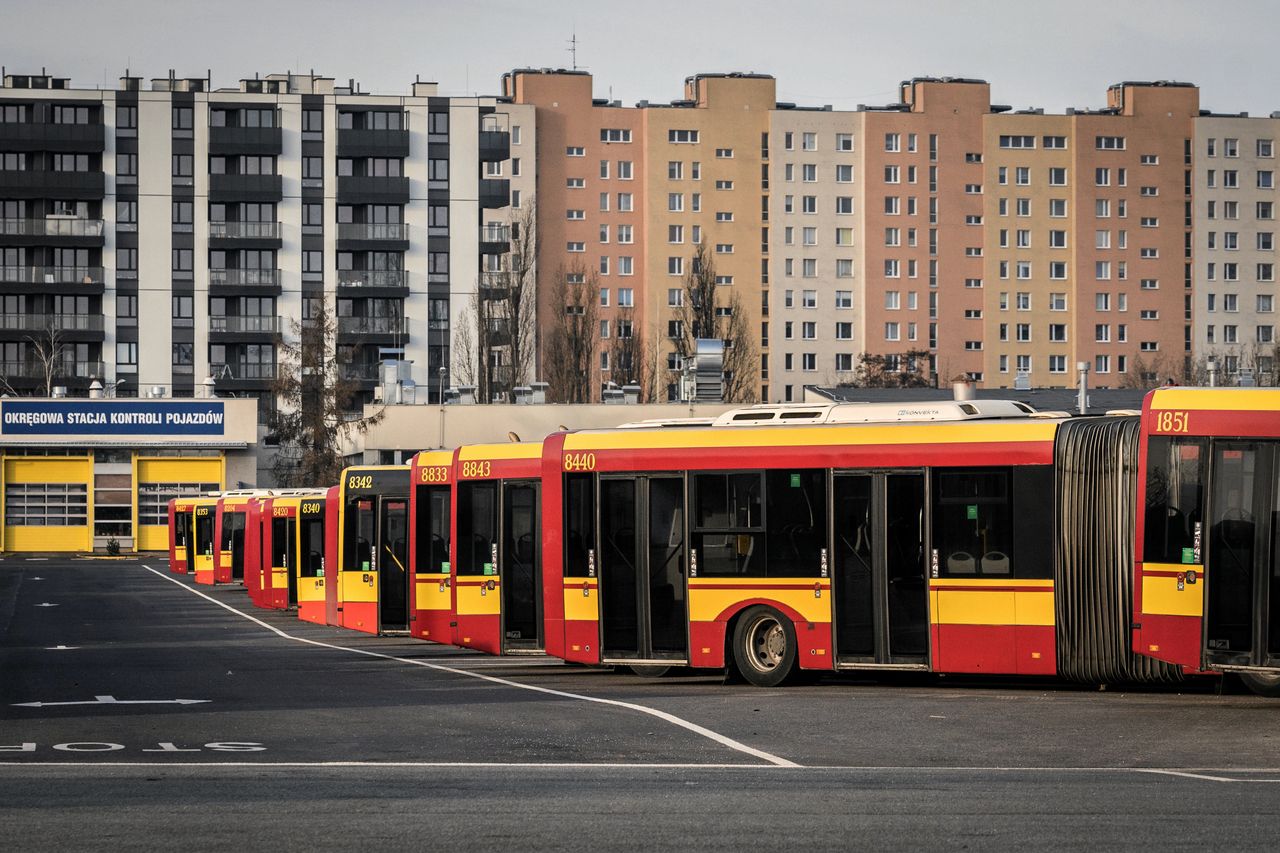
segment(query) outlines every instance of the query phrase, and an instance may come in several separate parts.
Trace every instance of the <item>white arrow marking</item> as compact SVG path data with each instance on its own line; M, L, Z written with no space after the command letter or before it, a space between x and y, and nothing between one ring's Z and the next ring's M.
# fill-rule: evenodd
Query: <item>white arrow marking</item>
M39 607L55 607L60 605L53 603L45 602L34 606Z
M75 650L81 647L72 647L64 645L59 645L54 647L46 647L46 650Z
M13 707L31 707L38 708L42 707L111 704L174 704L185 705L211 702L213 700L193 699L147 700L119 700L112 696L107 695L103 696L97 696L91 701L45 702L13 703Z

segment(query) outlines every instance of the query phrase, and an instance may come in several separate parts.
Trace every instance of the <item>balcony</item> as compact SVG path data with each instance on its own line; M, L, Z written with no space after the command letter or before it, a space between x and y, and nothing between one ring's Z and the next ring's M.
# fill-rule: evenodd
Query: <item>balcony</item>
M405 177L367 176L338 176L338 200L344 203L374 203L407 204L410 199L409 179Z
M341 129L337 130L337 157L362 157L367 156L401 158L408 157L410 152L409 130L363 129Z
M337 320L339 334L400 335L405 333L408 327L407 318L401 317L373 317L339 316Z
M248 239L279 240L281 232L280 222L239 222L230 221L226 222L209 222L209 235L211 239Z
M62 334L73 336L80 332L101 333L105 327L102 314L0 314L0 331L30 333L56 329Z
M56 198L60 200L90 200L101 199L105 194L105 177L101 171L76 172L53 171L16 170L12 171L0 171L0 197L11 198Z
M209 153L213 155L279 155L282 151L282 129L278 127L209 127Z
M385 241L408 241L408 226L400 223L342 223L337 226L337 240L371 241L378 240Z
M339 364L338 369L340 377L347 380L366 382L376 382L380 380L380 363L355 363Z
M242 201L273 201L278 202L282 200L282 177L277 175L212 174L209 178L209 196L211 201L231 202Z
M276 364L260 363L210 363L210 374L217 382L228 381L258 381L275 379L277 374L277 368Z
M62 237L81 238L95 238L99 240L103 237L104 221L99 219L83 219L71 217L52 216L41 219L0 219L0 236Z
M401 289L407 287L407 272L400 270L339 270L337 274L337 283L339 287L376 288L392 288Z
M4 266L0 268L0 282L18 284L66 284L101 285L103 278L103 268L99 266Z
M479 200L481 209L491 209L509 206L510 202L510 181L506 179L481 179L479 183Z
M488 225L481 228L479 252L483 255L501 255L510 251L511 230L509 226Z
M275 316L209 316L209 333L245 334L252 335L275 335L280 333L280 318Z
M499 162L510 158L510 135L509 131L482 128L479 134L479 158L481 162Z
M37 151L93 153L105 151L105 127L100 124L0 123L0 151Z
M77 381L86 384L93 378L103 376L103 361L64 361L56 364L53 378L55 384L67 384L68 380ZM44 366L36 361L0 361L0 376L10 383L18 379L45 381L46 376Z
M279 222L246 222L226 221L226 222L209 222L209 231L210 245L215 248L225 247L232 244L240 248L280 248L282 227Z
M337 227L338 249L355 250L409 251L408 226L400 223L339 223Z
M278 287L280 282L280 271L276 269L209 269L209 285L216 286L251 287Z

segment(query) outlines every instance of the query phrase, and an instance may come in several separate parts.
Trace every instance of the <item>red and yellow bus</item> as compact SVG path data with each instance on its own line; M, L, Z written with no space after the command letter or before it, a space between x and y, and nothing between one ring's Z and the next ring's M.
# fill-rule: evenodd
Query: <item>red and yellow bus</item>
M251 504L271 493L266 490L236 490L222 493L216 502L215 525L215 564L212 579L202 580L197 574L197 583L222 583L243 582L246 554L246 532Z
M413 637L447 644L453 641L453 596L451 543L453 539L452 514L455 451L434 450L417 453L411 463L409 510L409 567L414 580L410 632Z
M321 624L336 624L336 598L332 617L327 612L328 603L326 593L328 586L336 586L339 506L339 487L333 486L300 501L298 509L298 557L296 573L298 616L301 620Z
M1140 488L1137 499L1137 551L1132 640L1136 652L1193 670L1235 671L1253 691L1280 697L1280 390L1179 388L1154 390L1145 400L1142 419Z
M803 670L887 669L963 673L1051 674L1088 671L1095 656L1115 660L1119 678L1172 678L1177 671L1136 658L1122 634L1060 648L1055 632L1062 625L1084 635L1097 616L1077 605L1103 583L1122 583L1132 574L1119 549L1116 557L1067 554L1075 563L1070 578L1056 572L1055 536L1063 506L1071 505L1086 529L1096 509L1075 506L1079 492L1107 483L1075 483L1056 476L1064 429L1085 446L1084 466L1104 465L1111 450L1078 434L1125 423L1136 436L1137 417L1092 419L1078 423L1013 402L978 400L900 405L763 406L737 410L707 422L555 434L544 441L542 553L546 582L546 650L573 662L627 665L645 673L677 665L735 669L750 682L770 687Z
M544 535L541 516L542 442L514 442L505 444L468 445L457 449L454 461L454 526L452 577L454 622L453 644L494 654L539 653L543 647L543 584L539 538Z
M283 610L299 606L300 563L302 551L301 509L304 502L324 499L324 491L296 489L276 492L261 499L258 513L260 546L256 572L250 573L247 561L245 583L255 604L265 608Z
M329 614L337 626L375 634L408 630L411 575L408 570L409 502L409 465L390 466L356 466L345 469L338 490L337 552L339 563L334 582L326 584L326 598Z
M217 496L200 497L172 499L169 503L169 568L172 573L196 574L201 566L211 579L213 568L214 522L217 502Z

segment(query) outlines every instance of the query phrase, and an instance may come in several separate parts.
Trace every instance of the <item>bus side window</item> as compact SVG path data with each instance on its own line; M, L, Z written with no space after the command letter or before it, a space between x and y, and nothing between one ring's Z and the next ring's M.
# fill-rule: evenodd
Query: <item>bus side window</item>
M1148 438L1145 519L1145 532L1142 557L1144 562L1181 564L1191 562L1196 526L1203 521L1203 506L1206 456L1204 439L1191 439L1163 436L1152 436Z
M565 507L564 577L591 577L594 567L590 552L595 548L595 476L590 474L566 474L564 487Z

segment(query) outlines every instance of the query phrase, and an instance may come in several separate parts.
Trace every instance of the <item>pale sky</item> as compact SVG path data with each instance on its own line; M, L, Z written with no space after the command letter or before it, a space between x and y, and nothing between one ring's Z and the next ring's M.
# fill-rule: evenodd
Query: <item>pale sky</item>
M776 76L779 100L844 109L895 101L898 81L914 76L965 76L989 80L994 102L1061 113L1066 106L1101 108L1107 85L1124 80L1178 80L1199 84L1203 109L1264 115L1280 108L1280 51L1275 49L1280 2L1192 0L901 0L894 2L803 0L784 3L720 0L545 0L536 3L513 0L201 0L3 0L0 59L10 73L47 71L81 86L113 86L126 67L141 77L202 76L211 68L214 86L229 86L254 73L309 70L344 81L354 77L366 92L406 93L415 75L440 82L441 94L498 94L500 73L516 67L569 67L568 40L576 31L578 65L595 75L596 97L616 97L629 106L638 100L665 101L681 97L683 78L697 72L756 71Z

